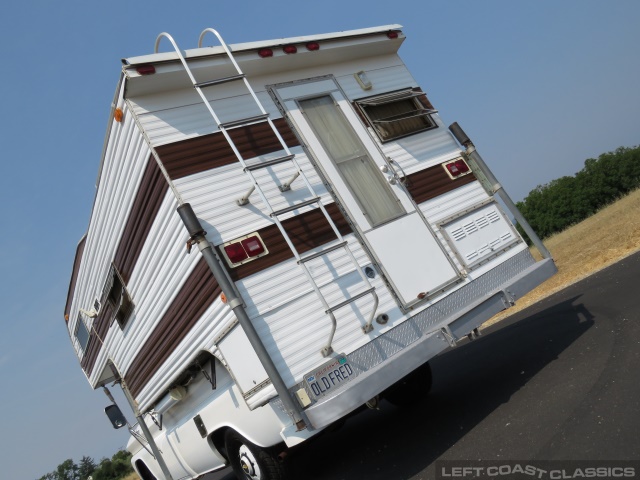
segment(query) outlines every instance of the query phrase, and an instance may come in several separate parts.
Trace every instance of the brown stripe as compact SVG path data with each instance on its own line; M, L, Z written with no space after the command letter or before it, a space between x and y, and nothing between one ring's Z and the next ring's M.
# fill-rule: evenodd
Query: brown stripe
M80 241L77 247L73 266L72 275L70 280L64 313L64 317L67 324L69 320L70 311L78 275L81 261L84 250L86 243L86 234Z
M220 294L220 288L202 257L193 271L139 352L125 374L125 379L133 395L137 396L145 385L158 370L203 315L206 310Z
M130 278L139 256L168 189L168 184L165 180L154 158L150 156L114 258L114 263L126 284ZM169 175L174 179L238 161L222 133L218 132L213 134L158 147L157 151ZM266 122L229 130L230 135L239 150L246 159L280 150L280 143ZM90 340L82 360L82 365L87 375L91 375L99 352L101 343L95 339L95 333L92 328ZM286 144L290 147L299 144L293 132L283 119L275 119L274 123ZM106 309L94 320L94 328L100 338L104 339L110 325L111 315L105 315Z
M134 267L168 189L168 184L165 180L155 160L151 155L149 159L130 212L115 255L114 262L124 281L128 283Z
M105 302L102 307L91 328L90 337L81 362L81 366L87 375L91 375L98 355L111 323L111 319L113 314L113 310L111 304Z
M114 263L126 284L129 280L137 260L168 189L168 184L161 172L154 157L150 156L135 197L114 257ZM87 375L91 376L102 343L99 339L104 340L111 324L113 311L107 302L103 302L103 307L94 321L89 341L82 360L81 365Z
M234 163L238 160L221 132L201 136L158 147L156 151L169 175L173 180L204 171ZM281 146L277 138L273 133L267 122L263 122L228 130L233 141L243 158L251 158L281 150ZM280 134L288 147L300 145L297 138L284 119L280 118L273 121Z
M408 189L414 200L418 204L453 190L467 184L474 182L477 179L473 173L468 174L453 180L448 175L442 165L438 165L410 174L407 178L409 182Z
M136 396L159 369L221 292L205 261L201 259L144 345L125 374L125 378L132 393ZM320 210L316 209L302 215L286 220L283 224L299 252L302 253L328 242L335 238L333 231ZM264 257L244 265L237 269L229 269L233 279L240 279L293 257L293 255L276 226L272 225L259 231L270 253ZM325 206L343 235L352 230L335 204Z
M288 219L282 222L285 230L300 254L327 243L336 238L335 234L320 209L316 209ZM263 257L229 270L231 278L236 281L249 276L293 257L293 253L288 246L276 225L271 225L258 231L269 253ZM346 235L352 231L345 218L334 203L325 206L325 207L342 235Z

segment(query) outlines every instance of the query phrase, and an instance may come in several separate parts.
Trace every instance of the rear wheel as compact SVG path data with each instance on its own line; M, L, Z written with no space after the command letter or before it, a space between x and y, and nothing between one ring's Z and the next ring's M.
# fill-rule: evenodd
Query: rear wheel
M150 471L144 462L140 460L136 461L136 466L139 474L142 480L157 480L156 478Z
M240 480L286 480L286 472L283 464L273 453L270 449L264 449L253 444L233 430L228 430L225 435L225 446L229 460L236 476Z
M426 363L415 370L387 389L384 394L384 398L394 405L399 406L407 406L415 404L425 399L431 389L432 383L432 373L429 364Z

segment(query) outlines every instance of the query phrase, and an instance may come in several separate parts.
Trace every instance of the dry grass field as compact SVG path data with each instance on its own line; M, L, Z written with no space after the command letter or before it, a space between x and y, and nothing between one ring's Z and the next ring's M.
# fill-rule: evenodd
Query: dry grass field
M122 480L140 480L140 477L134 472L123 478Z
M558 267L558 274L516 302L516 306L496 316L484 325L490 325L622 259L627 256L640 250L640 190L636 190L627 196L610 205L582 222L573 226L568 229L545 240L545 244L550 251ZM540 258L537 250L532 249L534 256Z

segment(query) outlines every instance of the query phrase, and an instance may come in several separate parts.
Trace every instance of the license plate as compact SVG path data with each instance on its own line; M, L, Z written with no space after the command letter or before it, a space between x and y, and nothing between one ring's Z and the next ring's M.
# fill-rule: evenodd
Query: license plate
M314 395L316 399L326 395L334 391L350 381L355 377L355 373L348 361L345 355L340 355L325 363L314 371L305 376L305 381L309 391Z

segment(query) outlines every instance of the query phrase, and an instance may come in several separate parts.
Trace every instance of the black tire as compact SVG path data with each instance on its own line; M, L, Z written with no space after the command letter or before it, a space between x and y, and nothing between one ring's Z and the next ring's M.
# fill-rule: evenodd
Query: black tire
M432 374L430 366L427 362L415 370L387 389L383 395L385 399L394 405L400 407L414 405L424 400L431 390L432 382Z
M136 465L139 475L140 476L142 480L157 480L156 478L150 471L144 462L140 460L138 460L137 462L136 460Z
M272 450L259 447L250 442L235 431L230 429L225 434L225 446L229 461L238 480L286 480L287 478L285 466L283 462L275 456Z

